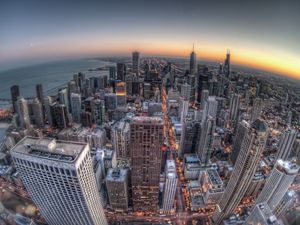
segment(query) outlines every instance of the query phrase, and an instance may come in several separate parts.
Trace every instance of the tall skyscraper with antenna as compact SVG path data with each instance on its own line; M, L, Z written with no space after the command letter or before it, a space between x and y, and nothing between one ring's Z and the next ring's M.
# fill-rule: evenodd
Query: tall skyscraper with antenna
M194 43L193 45L193 50L190 55L190 74L196 74L197 70L196 72L197 68L197 60L196 53L194 51Z
M228 78L229 78L231 73L230 58L230 49L227 49L226 60L225 58L224 67L225 76Z

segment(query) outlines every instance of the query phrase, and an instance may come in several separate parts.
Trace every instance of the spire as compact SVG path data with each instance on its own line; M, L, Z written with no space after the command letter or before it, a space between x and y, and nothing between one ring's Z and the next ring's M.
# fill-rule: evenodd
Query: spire
M193 53L194 51L194 42L193 44Z

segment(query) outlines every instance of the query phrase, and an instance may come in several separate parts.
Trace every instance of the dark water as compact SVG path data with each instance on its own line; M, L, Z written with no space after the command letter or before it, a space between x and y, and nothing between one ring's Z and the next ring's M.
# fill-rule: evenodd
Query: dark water
M61 61L54 62L19 68L7 71L0 72L0 98L10 98L10 87L13 85L20 85L20 91L22 96L27 97L35 96L35 84L42 83L44 91L48 90L68 82L72 78L73 74L80 72L86 72L90 69L94 69L102 66L111 65L111 63L92 59L82 59L78 60ZM0 101L0 107L6 104ZM101 73L101 72L98 71L96 72Z

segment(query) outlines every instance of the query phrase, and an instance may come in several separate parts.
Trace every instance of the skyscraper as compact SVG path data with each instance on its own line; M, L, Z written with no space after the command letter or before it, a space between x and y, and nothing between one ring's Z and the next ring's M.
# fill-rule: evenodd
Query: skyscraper
M106 184L109 201L111 207L116 210L127 210L128 208L128 201L129 203L128 197L129 199L128 192L128 170L124 169L114 168L110 168L108 171L106 178Z
M240 104L240 95L236 94L233 94L230 98L229 115L230 122L234 125L238 122L238 116Z
M263 102L261 98L256 98L254 101L251 114L251 122L255 121L260 115L262 110L263 104Z
M50 96L46 96L44 99L45 113L46 117L45 115L45 121L48 122L48 123L51 127L53 124L53 122L51 110L52 100Z
M205 105L205 103L207 100L209 96L209 91L204 89L203 91L202 89L201 97L200 108L203 109L204 109Z
M181 97L182 97L187 100L190 100L191 96L191 85L190 85L186 83L184 84L182 84L181 87Z
M272 210L274 210L281 200L287 191L290 185L293 181L294 179L297 175L299 168L296 164L293 164L288 161L284 161L280 159L276 161L276 163L263 189L259 195L256 201L256 205L257 204L264 202L268 202L267 203L271 209Z
M282 132L279 142L278 147L278 148L275 160L275 163L277 159L287 160L289 157L291 153L291 151L296 140L298 133L297 131L291 128L289 128Z
M43 105L44 98L43 93L43 88L42 84L37 84L36 87L36 96L41 104Z
M197 64L196 53L194 51L194 43L193 45L193 49L190 55L190 66L189 70L190 74L196 75L197 69Z
M254 175L256 171L256 168L261 158L261 154L265 146L266 140L268 136L268 128L266 123L262 120L258 119L250 125L249 123L247 126L247 131L241 145L241 147L234 169L233 173L230 178L224 193L220 201L219 205L220 211L215 212L213 218L214 224L220 224L223 220L225 218L231 215L239 204L248 188Z
M12 86L11 87L11 98L14 112L18 111L17 110L16 108L16 104L15 106L17 99L18 101L18 97L20 96L19 86L18 85L14 85Z
M226 77L229 78L231 74L231 70L230 59L230 51L228 48L227 52L226 57L224 64L224 72Z
M113 143L116 153L117 159L130 159L130 130L129 123L124 121L120 121L112 128L113 138Z
M250 215L249 215L243 225L270 225L280 225L283 224L279 222L276 217L273 213L272 211L266 203L267 202L263 202L254 206L254 208Z
M62 128L66 128L68 126L69 122L67 107L65 105L61 104L58 104L57 102L52 104L51 105L51 112L53 124L53 126L55 126L62 129Z
M105 104L104 100L96 99L94 101L94 119L97 125L102 125L105 121Z
M73 121L79 123L81 122L81 95L76 93L71 93L70 99L71 103L71 107L72 117Z
M159 195L159 181L161 168L161 164L163 139L163 122L161 118L157 117L135 117L131 119L130 128L131 157L132 171L131 177L133 196L133 211L150 211L154 212L158 209Z
M15 104L16 104L16 111L18 115L19 124L21 128L28 129L30 127L31 123L29 115L27 100L26 100L22 97L18 97L18 99Z
M123 82L117 82L116 85L116 90L117 102L117 106L125 106L126 104L126 86L125 82L121 81Z
M175 196L177 185L177 179L175 161L173 160L167 160L165 169L165 173L166 179L163 194L163 199L162 210L165 212L163 213L168 213L172 210L174 203Z
M65 105L68 111L69 111L68 108L69 110L69 105L68 92L66 88L62 89L58 92L59 103Z
M215 120L211 117L209 116L205 121L201 123L201 128L200 139L198 147L198 155L202 163L206 165L210 162L210 158L212 149L212 146L215 129Z
M11 151L13 160L25 186L32 200L38 207L43 217L49 225L83 225L106 225L107 223L101 202L92 165L92 160L90 154L90 149L88 144L75 142L57 141L54 139L46 138L24 137Z
M121 81L125 81L126 71L126 67L125 63L117 63L117 80Z
M36 127L43 127L44 125L43 108L41 103L38 98L35 98L32 103L32 109L34 120L34 124L38 126Z
M136 51L135 50L132 54L132 68L133 74L134 72L137 76L139 75L140 61L140 53Z

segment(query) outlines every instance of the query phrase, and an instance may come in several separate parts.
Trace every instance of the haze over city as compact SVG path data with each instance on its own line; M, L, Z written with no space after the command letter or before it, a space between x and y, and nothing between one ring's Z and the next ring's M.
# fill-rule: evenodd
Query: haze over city
M144 56L165 56L182 57L187 55L191 50L193 42L199 60L205 60L222 61L225 50L230 48L232 53L232 63L261 69L296 78L300 78L300 48L299 41L300 5L299 1L231 1L173 1L140 1L136 0L122 1L88 1L88 3L80 1L30 1L2 1L0 9L0 62L1 70L53 60L86 57L109 56L122 56L127 55L134 49L141 51Z

